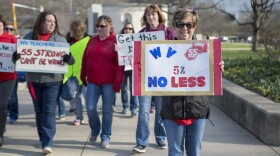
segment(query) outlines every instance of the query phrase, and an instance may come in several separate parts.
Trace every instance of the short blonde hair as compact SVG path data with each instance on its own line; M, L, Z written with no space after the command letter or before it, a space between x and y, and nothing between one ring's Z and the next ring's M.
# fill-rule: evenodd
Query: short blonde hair
M177 9L173 16L172 23L173 27L177 26L176 25L176 22L178 22L182 20L187 17L188 19L189 17L192 18L194 26L195 27L197 26L199 17L198 16L198 12L196 10L187 8L180 8L178 9Z
M97 20L96 25L100 24L104 19L105 23L109 25L110 27L110 32L114 33L114 30L112 21L111 17L110 17L106 15L104 15L100 16Z
M73 38L78 40L82 38L84 35L86 31L86 27L84 22L80 20L73 20L75 21L71 22L70 27L71 33L72 31L72 36Z

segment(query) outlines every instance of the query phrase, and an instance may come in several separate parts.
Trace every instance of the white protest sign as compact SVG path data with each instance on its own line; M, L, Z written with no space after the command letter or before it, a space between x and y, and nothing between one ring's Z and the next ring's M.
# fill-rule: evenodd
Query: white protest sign
M151 96L174 95L222 95L222 88L221 79L222 73L219 64L221 61L221 44L219 40L210 40L192 41L175 40L171 41L143 41L136 41L134 47L135 55L134 53L133 76L133 94L139 96L147 95Z
M14 51L15 53L16 49L16 44L6 43L1 42L0 45L0 72L14 72L14 68L15 66L13 62L12 61L12 55Z
M16 66L16 71L38 72L47 73L66 73L68 69L68 65L67 64L63 62L63 57L65 54L69 54L69 44L67 43L51 42L45 41L29 40L19 39L17 45L17 52L21 54L21 59L17 61Z
M120 49L118 52L118 61L120 66L128 65L131 64L131 60L133 57L133 41L142 41L161 40L165 40L165 36L164 31L156 31L152 32L146 32L130 34L120 34L116 36L117 41L117 45L118 45Z

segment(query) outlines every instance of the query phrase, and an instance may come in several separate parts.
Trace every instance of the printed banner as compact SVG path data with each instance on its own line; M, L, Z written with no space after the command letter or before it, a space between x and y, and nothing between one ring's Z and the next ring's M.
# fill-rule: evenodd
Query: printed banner
M131 61L133 57L133 41L142 41L161 40L165 40L165 36L164 31L157 31L153 32L146 32L130 34L122 34L116 35L117 44L120 48L120 50L118 52L118 61L120 66L129 65L133 64L131 62Z
M186 41L180 40L173 40L171 41L135 41L134 44L133 83L133 93L135 96L146 95L152 96L193 95L222 95L222 73L219 64L221 61L221 44L219 40Z
M14 72L15 65L14 64L12 61L12 55L14 51L15 53L16 49L16 44L6 43L1 42L0 45L0 72Z
M17 43L17 52L21 54L21 59L17 61L16 66L16 71L38 72L49 73L66 73L68 69L68 65L67 64L63 62L63 57L65 54L69 54L69 44L67 43L52 42L44 41L31 40L19 39Z

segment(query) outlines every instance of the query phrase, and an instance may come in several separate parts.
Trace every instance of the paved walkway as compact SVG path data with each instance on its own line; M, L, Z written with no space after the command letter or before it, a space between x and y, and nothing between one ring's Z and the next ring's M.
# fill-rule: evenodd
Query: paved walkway
M99 137L95 146L86 144L90 134L90 129L88 125L72 126L71 123L75 117L73 114L67 114L65 122L57 120L57 132L54 141L53 152L52 156L118 156L141 155L132 151L132 149L135 145L135 135L137 120L137 118L130 118L130 116L121 114L121 104L120 97L118 94L117 99L117 111L114 115L111 142L110 148L104 149L100 147L100 139ZM215 126L212 126L208 120L207 123L202 148L202 156L279 156L280 151L279 147L270 147L264 144L214 106L211 104L211 119ZM35 124L34 111L30 96L25 88L21 88L18 93L20 106L20 117L17 123L12 125L7 122L7 131L5 134L5 143L1 149L0 147L0 156L41 156L41 151L38 147L38 138ZM142 156L167 156L167 149L163 150L157 149L155 142L154 135L152 129L150 136L150 146ZM153 127L154 114L151 114L151 121L150 127ZM70 108L68 102L66 102L66 108ZM85 119L87 119L85 108L84 113Z

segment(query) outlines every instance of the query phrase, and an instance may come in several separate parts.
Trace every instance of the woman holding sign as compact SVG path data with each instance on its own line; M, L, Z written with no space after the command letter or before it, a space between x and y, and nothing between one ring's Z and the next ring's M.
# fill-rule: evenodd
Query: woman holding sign
M11 72L4 72L6 71L1 68L5 68L4 64L3 63L1 58L0 63L0 148L2 145L4 140L3 139L3 135L5 131L6 122L7 116L7 108L8 102L14 88L16 82L17 76L15 71ZM17 40L13 35L9 34L6 32L4 32L4 28L6 24L1 14L0 16L0 43L3 44L8 43L12 43L16 44ZM4 51L3 52L3 56L8 56L12 54L15 50L16 49L10 49L9 47L9 53Z
M188 156L200 156L201 143L202 141L204 130L206 120L209 116L210 111L208 103L208 99L204 96L162 96L163 104L161 112L161 116L164 121L164 123L166 130L168 145L168 155L171 156L184 155L184 147ZM175 12L173 17L172 24L175 30L175 40L192 40L193 35L198 23L198 14L195 10L183 8L184 9L179 9ZM221 70L223 71L223 62L221 62L220 65Z
M121 85L121 98L123 105L123 109L122 113L125 114L129 113L128 112L128 85L127 81L129 81L130 100L130 105L131 117L135 116L139 113L137 113L138 101L138 97L132 95L132 69L131 65L126 65L125 67L125 71L123 81ZM128 23L130 22L126 23L125 23L120 33L121 34L130 34L135 33L132 23Z
M113 25L111 17L105 15L101 15L97 20L96 25L97 35L90 39L84 52L82 64L81 79L84 85L87 86L86 105L90 128L91 128L91 136L89 140L89 144L95 144L101 129L101 144L102 148L108 148L110 145L110 140L113 116L112 113L112 108L115 97L115 93L119 92L121 84L123 77L124 68L118 65L118 57L115 51L116 38L113 29ZM102 127L100 120L97 110L97 104L100 96L102 96Z
M53 140L56 130L56 120L55 116L56 112L57 102L60 96L61 86L63 78L63 74L53 73L27 72L26 75L27 76L28 88L32 98L35 109L37 129L42 149L43 154L47 154L52 153ZM55 14L49 11L46 11L39 14L31 32L26 35L23 39L44 41L59 42L66 43L67 41L59 31L59 28L57 18ZM63 57L63 61L69 65L74 64L74 60L71 55L65 54ZM20 54L15 53L13 56L14 61L20 59Z
M132 149L137 152L141 153L145 152L145 149L148 145L148 140L150 132L149 126L150 114L151 100L151 96L140 96L138 97L139 101L139 111L137 127L136 134L136 143L137 145ZM146 26L139 32L141 32L164 31L166 40L170 40L174 38L174 31L171 29L166 27L165 25L166 19L163 14L159 7L155 4L154 4L147 7L142 18L142 26ZM160 113L162 102L162 100L160 96L156 96L154 97L155 103L155 108L156 112L155 117L154 131L156 142L158 146L159 149L163 149L167 148L166 144L165 143L166 134L165 130L164 125L161 120Z

